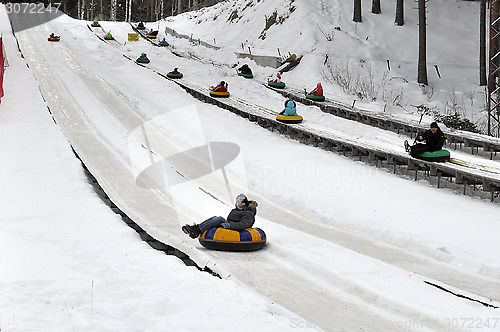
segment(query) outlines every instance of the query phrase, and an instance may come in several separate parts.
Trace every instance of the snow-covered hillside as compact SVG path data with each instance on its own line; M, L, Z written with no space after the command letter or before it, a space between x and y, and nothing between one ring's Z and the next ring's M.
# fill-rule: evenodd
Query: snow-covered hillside
M253 81L236 76L234 66L247 62L233 54L244 40L260 51L305 54L300 66L283 77L293 87L313 87L318 80L324 82L326 94L347 100L354 98L324 80L324 56L329 52L360 66L360 56L383 72L386 63L381 54L398 51L381 42L382 37L363 37L361 24L353 25L349 6L331 1L305 1L284 2L265 0L252 2L230 1L175 19L147 24L149 28L159 28L162 39L167 25L185 34L200 32L208 43L228 30L227 48L217 51L166 35L172 46L160 49L147 41L127 42L127 34L134 30L125 22L100 22L103 28L89 28L88 23L63 16L44 24L39 16L15 16L13 36L4 8L0 7L0 25L10 62L5 79L6 94L0 105L1 163L0 247L0 330L188 331L283 331L287 330L370 331L446 331L473 326L500 329L500 275L498 205L432 187L426 182L408 179L334 153L298 143L225 110L193 98L173 82L160 76L176 67L184 73L183 82L204 90L223 79L230 84L231 99L280 111L286 98L260 84L275 71L248 61L255 73ZM265 249L247 254L209 251L181 232L181 224L198 222L213 215L226 215L240 190L260 202L255 226L264 229L269 238ZM222 170L165 187L144 187L137 184L137 174L156 161L210 142L230 142L239 147L239 156ZM183 264L152 249L95 195L70 147L77 152L114 202L154 237L188 254L197 263L221 274L222 280ZM322 113L316 106L297 105L309 124L326 127L339 136L404 152L400 143L407 137ZM263 28L252 23L251 16L227 22L227 17L214 13L234 4L245 17L253 12L269 17L278 8L277 17L290 14L282 24L268 28L265 39L259 39ZM365 7L365 24L387 18L385 34L394 29L415 31L411 2L407 2L407 26L394 28L389 12L374 18ZM406 75L412 83L413 60L391 66L391 75ZM404 79L391 79L394 89L408 88L407 96L423 94L415 83L401 84ZM459 13L477 5L443 0L437 10L451 5ZM139 67L133 61L144 51L152 63ZM180 163L173 170L182 174L199 166ZM199 24L186 18L203 12L207 19ZM61 43L47 43L49 32L61 35ZM383 102L365 103L372 111L383 110ZM310 18L326 33L336 31L332 42L327 40ZM294 26L305 35L303 40L288 33ZM117 40L108 42L100 39L109 30ZM401 48L398 58L414 54ZM33 23L37 26L28 30L15 29ZM458 297L431 284L470 298ZM386 111L406 112L394 106Z
M277 56L290 53L305 56L299 67L286 75L287 80L300 87L313 87L318 80L327 86L326 94L342 96L347 92L352 99L374 100L379 109L395 112L416 112L416 106L423 105L440 114L458 113L469 118L484 130L486 120L484 87L479 87L479 2L457 0L427 1L427 53L429 86L423 88L417 84L418 34L418 16L415 0L405 0L405 25L399 26L394 25L395 5L392 1L382 1L382 14L371 14L371 1L362 1L363 23L352 22L353 10L353 1L325 0L318 1L304 0L237 0L223 2L211 7L166 19L166 25L185 35L224 47L228 52L233 51L256 54Z

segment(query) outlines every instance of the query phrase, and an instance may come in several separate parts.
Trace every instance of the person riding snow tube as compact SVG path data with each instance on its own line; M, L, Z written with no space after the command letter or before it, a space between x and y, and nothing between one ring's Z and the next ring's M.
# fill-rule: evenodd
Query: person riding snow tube
M140 57L135 61L138 63L148 63L151 61L146 57L148 56L144 53L141 53Z
M212 227L199 236L199 241L202 246L208 249L226 251L253 251L261 249L265 246L267 239L265 232L259 228L249 228L239 231L228 229L221 227Z
M164 37L159 43L160 46L169 46L169 44Z
M139 30L145 30L145 26L143 22L141 22L137 25L136 29Z
M110 32L109 32L105 35L104 39L107 40L114 40L114 37L112 36Z
M279 75L277 75L275 79L272 79L268 81L268 85L275 88L282 89L286 87L285 83L281 81L281 76Z
M60 36L57 36L53 33L52 32L48 38L48 41L52 41L56 42L60 41Z
M306 98L309 99L317 101L324 101L325 99L324 95L323 94L323 89L321 85L321 83L318 83L316 88L310 92L311 93L306 94Z
M238 75L247 78L253 78L253 74L251 69L249 68L247 64L245 64L239 68L238 71Z
M214 86L211 87L210 96L215 97L229 97L230 94L227 89L228 84L223 81L221 81L217 86L213 87Z
M277 115L276 120L281 122L288 123L300 123L304 120L303 119L300 115L297 115L296 108L296 103L292 100L287 100L285 103L285 109Z
M96 20L98 19L94 20L92 24L90 25L93 27L100 27L100 25L98 21Z
M167 72L167 77L170 78L178 79L183 77L183 74L178 71L178 68L174 68L174 70L168 73Z
M159 32L158 30L154 31L153 30L152 28L149 33L145 36L148 38L152 39L156 38Z
M430 125L430 129L418 134L415 140L415 144L412 146L409 145L408 141L404 141L405 149L412 157L426 161L437 162L445 162L450 160L450 152L442 148L445 142L446 138L436 122L432 122ZM425 144L416 142L422 142L425 141Z

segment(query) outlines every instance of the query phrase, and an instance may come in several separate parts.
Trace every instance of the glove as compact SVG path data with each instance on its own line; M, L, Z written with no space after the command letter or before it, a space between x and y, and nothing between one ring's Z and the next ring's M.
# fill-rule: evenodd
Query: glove
M248 205L250 208L256 208L258 205L259 204L255 201L250 201Z
M230 223L226 221L220 224L223 228L228 229L230 228Z

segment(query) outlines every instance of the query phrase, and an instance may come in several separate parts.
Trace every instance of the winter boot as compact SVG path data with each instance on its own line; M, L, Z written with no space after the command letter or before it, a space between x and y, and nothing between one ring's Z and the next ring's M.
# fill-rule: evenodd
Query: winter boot
M405 151L409 153L411 150L410 146L407 140L405 140L404 143Z
M191 238L196 239L201 233L201 231L198 225L185 225L181 227L184 233L189 235Z

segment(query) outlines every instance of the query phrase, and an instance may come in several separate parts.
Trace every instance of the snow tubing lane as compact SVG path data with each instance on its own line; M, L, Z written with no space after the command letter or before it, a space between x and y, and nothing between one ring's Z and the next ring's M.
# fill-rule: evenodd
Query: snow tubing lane
M415 156L415 158L420 159L425 161L436 162L446 162L450 160L450 153L448 150L442 149L442 150L431 152L425 152L422 154Z
M267 238L265 232L259 228L249 228L239 231L227 229L220 227L221 228L212 227L204 232L199 238L200 244L207 249L225 251L254 251L263 248L266 243Z
M210 96L215 97L229 97L230 93L228 92L224 92L210 91Z
M171 78L178 79L183 77L183 74L182 73L176 74L171 73L167 73L166 77L167 76L169 78Z
M286 87L284 86L286 86L284 82L278 82L280 83L272 82L268 82L268 85L272 87L282 89Z
M278 116L277 114L276 120L285 123L301 123L303 120L302 116L299 115L295 116L286 116L279 114Z
M238 76L241 76L247 78L253 78L253 74L238 73Z
M309 94L307 94L306 97L306 99L308 99L316 101L324 101L325 99L325 97L323 96L317 96Z

